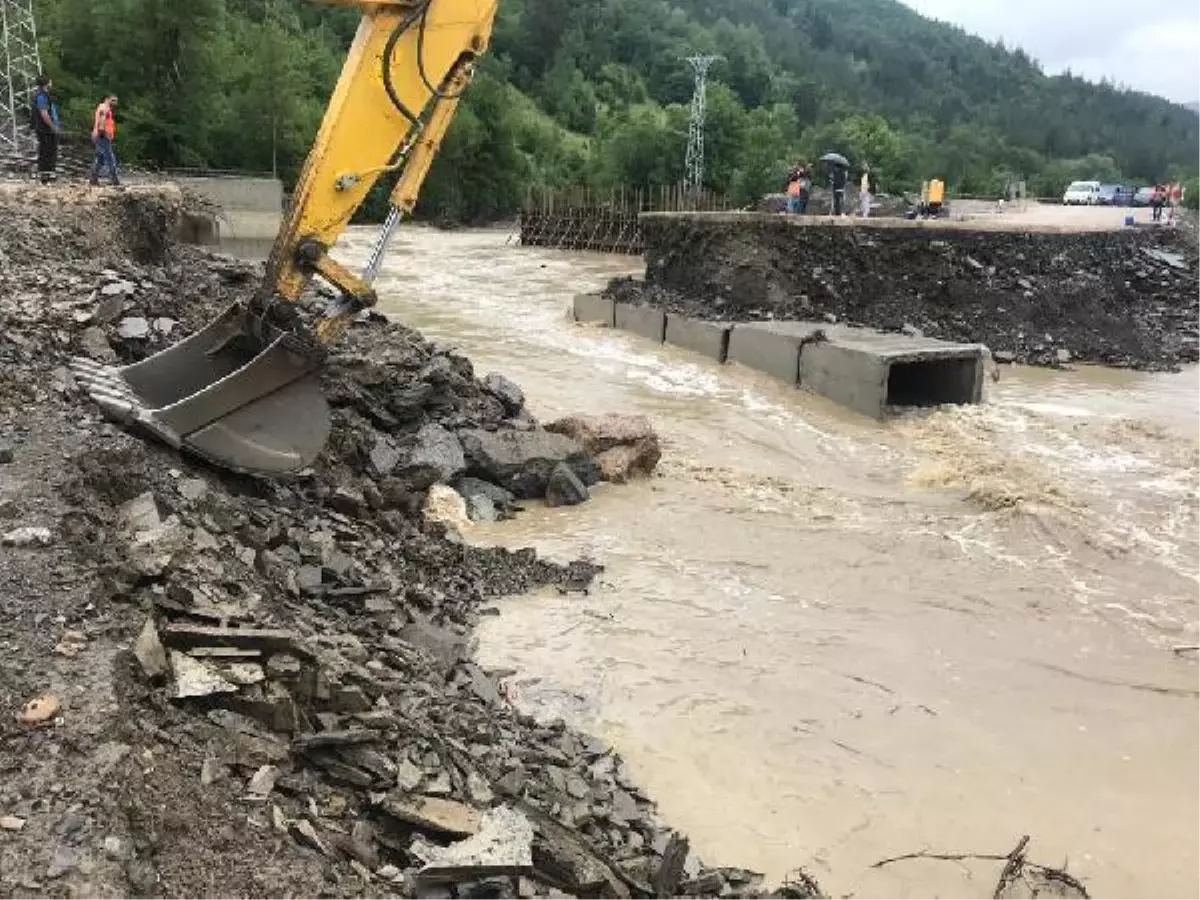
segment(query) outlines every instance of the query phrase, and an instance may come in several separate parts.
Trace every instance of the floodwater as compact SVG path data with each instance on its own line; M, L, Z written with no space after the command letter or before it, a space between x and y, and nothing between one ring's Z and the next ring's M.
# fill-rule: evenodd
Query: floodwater
M876 860L912 852L1004 854L1029 833L1031 860L1070 867L1097 895L1197 896L1198 730L1196 654L1172 649L1197 643L1199 374L1151 375L1095 369L1057 372L1004 368L983 405L914 414L881 426L762 376L612 331L574 326L564 313L572 295L639 268L639 260L507 246L504 231L400 231L377 286L382 310L471 356L479 374L499 370L520 383L538 417L613 411L647 415L662 435L664 457L654 480L596 489L592 502L568 511L533 507L514 521L471 528L470 540L536 548L555 559L589 555L607 566L600 585L587 597L550 594L506 600L479 631L481 661L516 670L511 691L526 712L567 720L610 740L705 862L753 867L777 881L801 865L837 896L991 895L1000 864L916 860L871 869ZM338 248L342 260L361 265L371 233L353 229Z

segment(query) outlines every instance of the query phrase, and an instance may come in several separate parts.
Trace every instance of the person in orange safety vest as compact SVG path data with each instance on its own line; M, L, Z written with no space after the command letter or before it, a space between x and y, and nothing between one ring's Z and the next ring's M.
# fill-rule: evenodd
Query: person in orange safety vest
M114 111L118 101L117 95L107 95L96 108L92 133L96 154L89 181L93 185L97 185L102 171L107 168L113 185L120 186L117 162L113 145L115 138L115 128Z

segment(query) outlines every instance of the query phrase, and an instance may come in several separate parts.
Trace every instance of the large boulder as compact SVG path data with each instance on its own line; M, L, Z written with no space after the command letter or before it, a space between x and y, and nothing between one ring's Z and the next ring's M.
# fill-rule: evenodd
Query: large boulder
M543 497L552 472L558 463L566 463L586 486L599 480L600 472L595 462L579 443L567 436L536 429L527 431L505 430L491 432L480 429L465 429L457 433L467 457L469 473L504 487L519 498L534 499Z
M521 411L525 404L525 397L520 387L502 375L495 373L490 373L483 380L483 384L487 391L500 401L509 415L515 415Z
M579 415L565 417L547 425L545 430L572 438L594 457L604 480L621 483L632 476L651 474L661 457L659 440L648 419L642 416L605 414L593 416Z
M465 470L466 464L462 446L455 435L439 424L426 424L418 431L415 441L404 463L405 468L427 466L437 471L440 481L448 482Z
M565 463L560 463L554 467L546 487L545 500L547 506L553 507L577 505L589 499L588 489Z
M467 514L472 521L492 521L508 514L516 498L512 493L504 488L476 478L466 476L456 480L452 486L462 496L466 503Z

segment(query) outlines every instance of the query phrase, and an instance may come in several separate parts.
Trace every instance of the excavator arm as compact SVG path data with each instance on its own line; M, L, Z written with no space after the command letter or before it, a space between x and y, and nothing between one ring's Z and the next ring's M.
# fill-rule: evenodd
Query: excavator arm
M318 381L327 346L343 334L356 315L376 302L372 284L390 236L400 220L411 211L474 68L490 39L497 0L322 0L362 10L360 24L268 260L266 279L254 297L229 307L209 325L178 344L134 365L117 368L76 357L71 369L106 415L178 448L188 450L228 469L267 474L289 472L310 464L323 448L330 428L329 410ZM398 172L386 218L363 273L354 273L329 256L332 247L379 178ZM296 313L295 303L315 275L335 287L340 299L309 328Z

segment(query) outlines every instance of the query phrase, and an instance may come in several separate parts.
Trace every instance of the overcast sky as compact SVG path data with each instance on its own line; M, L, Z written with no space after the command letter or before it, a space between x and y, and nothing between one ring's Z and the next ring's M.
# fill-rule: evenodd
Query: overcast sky
M1008 46L1020 46L1041 62L1047 73L1056 74L1069 67L1073 73L1097 80L1106 76L1126 86L1183 102L1200 100L1200 4L1195 0L989 0L901 0L924 15L952 23L989 40L1003 38Z

